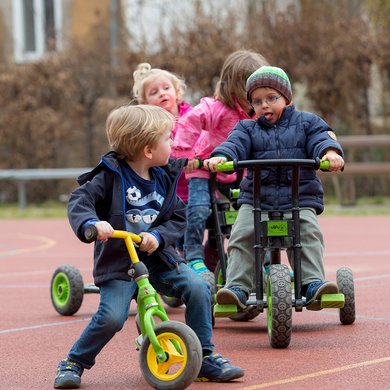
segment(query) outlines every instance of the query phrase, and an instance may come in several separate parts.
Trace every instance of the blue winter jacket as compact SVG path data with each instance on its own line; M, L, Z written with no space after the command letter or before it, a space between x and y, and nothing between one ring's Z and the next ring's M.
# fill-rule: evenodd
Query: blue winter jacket
M212 156L219 155L224 155L230 160L281 159L313 159L317 157L321 158L330 147L334 149L343 156L342 146L336 141L334 132L324 120L314 114L297 110L293 104L285 108L278 123L272 124L262 117L256 120L245 120L239 121L229 135L226 141L213 150ZM291 191L292 169L285 167L275 167L271 168L263 168L261 172L261 207L265 210L283 210L291 208ZM316 170L309 168L301 168L300 179L300 207L312 207L319 215L323 210L323 188L320 180L316 175ZM248 169L247 175L241 182L238 204L253 204L253 171Z
M79 239L83 242L87 242L84 236L84 222L92 220L103 220L109 222L116 230L126 230L125 213L125 197L124 184L117 157L114 152L108 152L102 159L99 165L91 171L77 178L80 186L72 192L68 206L68 218L72 228ZM184 233L186 226L186 206L176 194L177 181L187 160L183 159L171 160L167 166L159 168L157 172L166 180L170 189L162 206L159 214L150 229L157 232L162 241L156 252L149 256L144 252L139 251L139 257L147 266L152 262L163 261L172 269L178 266L183 260L178 255L173 245ZM130 265L129 255L123 239L110 239L106 242L96 241L94 245L94 282L97 286L103 282L114 279L130 280L128 273Z

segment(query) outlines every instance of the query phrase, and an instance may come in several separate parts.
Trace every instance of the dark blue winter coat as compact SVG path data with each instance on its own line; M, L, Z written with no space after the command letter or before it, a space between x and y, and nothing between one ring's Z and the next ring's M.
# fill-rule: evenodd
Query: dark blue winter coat
M335 136L333 131L326 122L314 114L297 110L292 105L286 107L278 123L272 124L263 117L256 120L245 120L239 121L229 135L226 141L213 150L212 156L219 155L224 155L230 160L281 159L313 159L317 157L321 158L330 147L334 149L342 156L343 151ZM292 169L284 167L274 167L269 169L263 168L261 172L261 207L265 210L277 209L284 210L291 207L291 191ZM314 169L302 168L300 176L300 207L312 207L319 215L323 210L323 187ZM253 170L248 169L247 175L241 183L238 204L253 204Z
M83 226L86 221L95 220L107 221L117 230L126 230L125 213L125 190L117 156L114 152L108 152L102 159L99 165L91 171L79 177L78 182L82 185L72 192L68 206L68 217L72 228L77 236L81 241L86 242L83 232ZM169 165L157 169L158 174L162 176L167 182L167 186L170 190L166 197L159 214L150 229L158 232L163 241L155 253L149 256L143 252L139 252L140 260L144 261L147 266L149 262L164 261L171 269L177 267L178 263L183 261L177 254L173 245L184 233L186 226L186 207L180 198L176 196L176 188L178 179L186 162L186 159L171 160ZM96 241L94 248L94 282L97 286L103 282L114 279L130 280L128 273L130 265L129 255L123 239L110 239L106 242Z

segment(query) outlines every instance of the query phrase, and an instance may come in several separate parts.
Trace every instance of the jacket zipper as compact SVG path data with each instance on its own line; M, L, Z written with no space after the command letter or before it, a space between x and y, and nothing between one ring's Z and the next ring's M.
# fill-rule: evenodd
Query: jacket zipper
M276 199L275 205L275 209L277 209L279 208L279 204L280 184L280 167L277 167L277 173L276 178L277 176L276 191L276 195L275 199ZM280 134L279 127L276 125L274 125L275 129L275 137L277 149L276 148L278 160L279 158L280 160L281 156L280 150L281 152L280 145Z

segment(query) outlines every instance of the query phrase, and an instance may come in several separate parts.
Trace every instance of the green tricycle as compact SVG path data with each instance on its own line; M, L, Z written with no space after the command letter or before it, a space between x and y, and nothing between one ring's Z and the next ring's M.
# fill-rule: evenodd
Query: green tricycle
M255 255L255 288L246 303L246 308L241 312L236 305L226 305L214 304L214 317L234 317L241 313L253 318L267 309L267 326L270 345L275 348L285 348L290 344L292 329L292 307L297 312L301 312L306 305L306 299L302 295L300 224L299 191L300 173L301 168L320 169L324 171L329 170L329 162L318 159L278 159L231 161L218 165L218 172L231 172L240 169L249 169L253 171L253 207L255 239L254 251ZM262 214L266 211L261 209L261 178L263 169L277 169L284 166L291 171L291 209L285 210L267 210L268 219L262 220ZM355 320L355 304L353 275L351 269L344 267L337 270L336 276L339 293L335 294L323 294L318 304L320 308L339 308L339 319L342 324L352 324ZM292 271L287 264L282 264L281 257L282 250L292 250ZM222 287L225 283L225 268L218 276L218 287ZM270 264L263 264L268 251ZM227 266L222 263L223 269Z
M123 239L129 254L130 265L128 273L138 286L136 323L139 335L136 339L136 349L140 351L139 360L142 373L147 383L156 389L169 390L184 389L193 383L199 373L202 361L202 350L200 342L194 331L184 323L175 321L170 321L156 291L150 283L148 277L148 270L144 263L139 260L134 244L140 244L143 238L128 231L114 230L112 238ZM68 309L73 305L77 306L78 302L72 301L75 284L77 284L77 293L82 296L82 280L75 281L81 277L77 269L65 265L56 270L53 276L51 286L51 298L56 309ZM95 225L90 225L85 231L85 236L88 242L96 241L97 231ZM94 292L100 292L96 286L91 285Z

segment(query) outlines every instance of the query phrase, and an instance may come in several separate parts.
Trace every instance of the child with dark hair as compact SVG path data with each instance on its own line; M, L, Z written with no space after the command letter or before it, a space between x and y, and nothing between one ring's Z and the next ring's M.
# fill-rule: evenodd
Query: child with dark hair
M232 160L295 159L314 159L318 157L330 162L330 171L338 171L344 167L343 152L334 132L325 121L314 114L297 110L292 102L292 91L290 81L286 73L278 67L262 66L247 79L246 86L247 96L256 113L258 119L240 121L229 135L228 139L212 151L211 158L204 161L204 165L212 171L216 171L217 164ZM320 295L338 293L338 284L325 280L323 261L324 242L317 217L323 210L323 187L314 169L305 168L301 170L300 181L300 233L302 249L302 293L306 298L306 309L311 310L320 310ZM247 222L253 220L253 171L249 169L241 184L238 204L240 208L229 239L226 284L216 295L216 299L219 304L234 304L243 309L252 288L255 261L253 248L254 244L254 224ZM291 209L290 187L291 183L291 173L288 168L263 169L261 181L262 192L261 209L265 211L264 219L267 219L267 210L282 210ZM287 251L288 257L291 258L291 252Z

